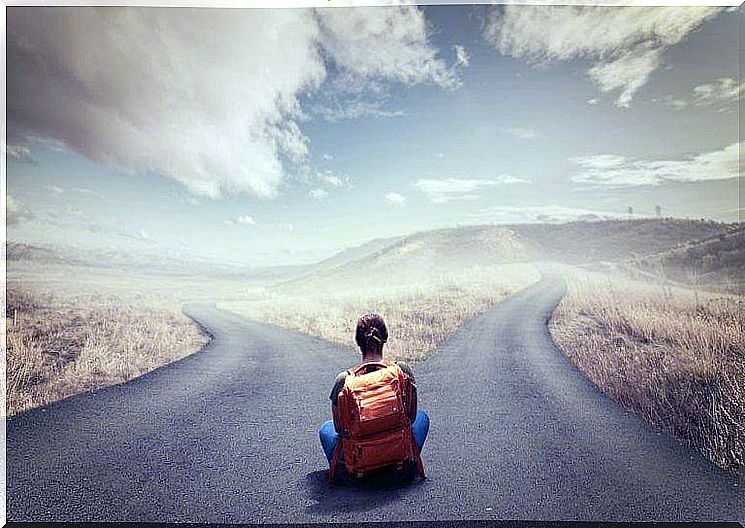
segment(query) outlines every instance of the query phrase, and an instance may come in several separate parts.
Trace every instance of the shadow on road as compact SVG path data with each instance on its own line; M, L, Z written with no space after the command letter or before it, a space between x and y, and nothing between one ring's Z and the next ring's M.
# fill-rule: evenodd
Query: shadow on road
M392 471L370 476L360 480L354 479L343 470L337 471L336 479L333 486L329 486L327 482L327 470L319 470L307 474L305 480L305 488L309 496L315 503L305 508L309 514L323 514L339 512L341 507L346 511L362 511L373 510L389 503L398 501L402 493L419 486L424 482L417 477L415 470L407 471Z

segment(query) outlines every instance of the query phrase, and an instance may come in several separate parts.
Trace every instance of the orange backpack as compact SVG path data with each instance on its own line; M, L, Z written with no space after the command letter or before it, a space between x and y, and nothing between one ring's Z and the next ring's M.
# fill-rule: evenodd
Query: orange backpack
M420 475L424 477L423 465L413 434L407 411L414 397L413 386L410 379L399 366L392 362L384 360L379 362L362 364L348 371L343 388L338 396L334 422L340 436L330 465L329 482L333 481L336 466L342 454L348 474L359 478L372 470L389 466L403 467L404 463L411 461L415 462Z

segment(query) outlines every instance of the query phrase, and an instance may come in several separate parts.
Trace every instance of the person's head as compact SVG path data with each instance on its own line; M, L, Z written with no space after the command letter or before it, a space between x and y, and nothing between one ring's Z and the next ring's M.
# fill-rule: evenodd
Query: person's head
M382 356L382 349L388 338L388 334L386 326L381 316L374 314L368 314L363 316L357 321L355 337L356 342L359 347L364 358Z

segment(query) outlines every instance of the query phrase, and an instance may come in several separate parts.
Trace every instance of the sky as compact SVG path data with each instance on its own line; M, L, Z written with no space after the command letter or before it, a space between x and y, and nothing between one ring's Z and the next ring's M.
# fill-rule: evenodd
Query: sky
M664 215L738 222L740 217L739 100L744 85L739 75L739 28L743 22L742 9L706 7L463 6L297 9L7 8L7 239L26 243L161 254L257 266L308 263L369 240L458 225L655 216L656 205Z

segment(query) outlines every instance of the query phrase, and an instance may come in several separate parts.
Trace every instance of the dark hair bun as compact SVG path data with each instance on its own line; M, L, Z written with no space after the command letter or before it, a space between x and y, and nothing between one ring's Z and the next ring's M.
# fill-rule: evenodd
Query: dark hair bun
M355 339L357 344L360 348L365 349L377 344L381 345L387 342L388 334L386 326L381 316L374 314L366 314L357 321Z

